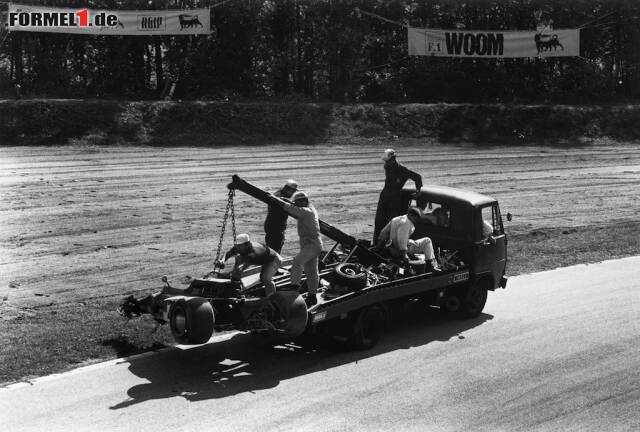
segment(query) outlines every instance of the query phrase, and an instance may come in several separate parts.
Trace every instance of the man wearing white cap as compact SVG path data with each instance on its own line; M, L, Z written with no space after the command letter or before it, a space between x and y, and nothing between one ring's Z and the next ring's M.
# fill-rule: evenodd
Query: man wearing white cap
M285 233L287 225L288 214L278 206L272 205L268 205L268 212L264 223L265 237L265 244L276 252L280 253L284 244L285 238ZM289 179L282 188L274 193L274 196L285 199L291 198L294 192L296 192L298 188L298 184L295 180Z
M384 162L385 176L385 184L380 195L375 218L373 243L376 244L381 230L392 218L404 214L407 208L402 209L402 197L401 192L407 180L410 179L415 182L416 190L420 191L422 184L422 179L419 173L414 172L399 164L396 159L397 153L392 149L386 149L381 157Z
M314 207L309 202L308 195L302 191L298 191L292 195L293 205L281 199L277 199L272 195L274 204L281 206L284 210L296 217L298 221L297 224L300 246L300 252L294 257L291 269L291 283L293 287L299 287L301 283L302 272L303 268L307 278L307 282L308 295L306 299L307 305L311 306L317 303L316 293L319 281L318 266L318 258L322 250L322 243L320 235L320 230L318 214Z
M236 260L231 275L234 277L239 278L243 270L250 265L261 265L260 279L265 288L266 296L270 296L276 292L275 284L273 282L273 278L282 263L282 259L278 253L265 245L255 242L251 242L248 234L239 234L236 238L235 245L224 255L224 261L228 260L231 256L236 256Z

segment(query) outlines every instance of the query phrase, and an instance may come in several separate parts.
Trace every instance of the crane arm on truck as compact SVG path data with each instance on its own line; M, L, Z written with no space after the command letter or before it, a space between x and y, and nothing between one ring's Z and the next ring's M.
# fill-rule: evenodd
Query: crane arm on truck
M352 252L358 258L359 262L365 265L374 265L386 261L383 257L368 249L364 241L359 240L322 220L319 220L320 232L327 237L333 240ZM273 204L275 200L283 203L286 202L265 191L251 184L237 175L232 175L232 182L226 186L230 189L239 190L267 204ZM297 219L295 214L288 212L286 208L282 208L291 216Z

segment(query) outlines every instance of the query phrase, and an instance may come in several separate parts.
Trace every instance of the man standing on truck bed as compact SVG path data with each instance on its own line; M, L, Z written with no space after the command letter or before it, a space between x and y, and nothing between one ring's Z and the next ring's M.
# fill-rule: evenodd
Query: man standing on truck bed
M429 237L424 237L417 240L411 240L410 237L415 230L415 226L419 221L421 217L421 211L415 207L410 207L406 215L395 217L381 230L377 246L380 247L387 246L393 258L399 258L404 261L408 261L408 254L424 254L426 264L430 267L426 271L440 271L434 252L432 241Z
M306 275L308 295L306 299L307 305L311 306L317 303L316 293L319 281L318 266L318 258L322 250L322 243L320 235L320 230L318 214L314 207L309 203L308 196L304 191L298 191L292 195L293 205L281 199L276 200L274 195L271 195L273 203L278 205L286 211L297 218L297 224L300 246L300 252L294 257L291 269L291 283L294 288L300 288L303 267Z
M393 218L403 214L406 209L402 209L402 199L401 192L404 185L408 179L413 179L418 193L422 187L422 179L420 175L399 164L396 159L397 153L392 149L388 149L383 152L382 160L384 161L385 175L385 184L380 194L379 200L375 217L373 244L377 244L379 234L383 227Z
M285 236L285 232L287 225L288 214L278 206L274 205L268 205L268 212L264 223L265 237L265 244L276 252L280 253L284 244ZM282 188L274 193L274 196L285 199L289 199L298 188L298 184L295 180L289 179Z

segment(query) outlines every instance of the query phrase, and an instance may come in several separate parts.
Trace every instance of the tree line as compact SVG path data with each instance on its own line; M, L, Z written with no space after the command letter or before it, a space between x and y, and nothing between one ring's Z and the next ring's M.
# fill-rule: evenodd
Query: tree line
M47 0L43 1L23 0L22 4L42 4L51 6L149 10L211 6L211 36L95 36L17 32L1 34L4 42L0 50L0 96L13 97L18 83L24 96L67 98L108 98L134 100L159 99L170 93L177 99L218 100L244 100L269 99L299 101L362 102L445 102L598 103L634 101L640 98L640 3L630 0L569 0L561 2L546 0L416 0L233 0L217 5L215 0ZM581 57L513 59L468 59L407 56L407 30L398 24L432 28L485 30L534 30L539 20L552 19L556 28L581 28ZM386 18L392 22L370 16L370 12Z

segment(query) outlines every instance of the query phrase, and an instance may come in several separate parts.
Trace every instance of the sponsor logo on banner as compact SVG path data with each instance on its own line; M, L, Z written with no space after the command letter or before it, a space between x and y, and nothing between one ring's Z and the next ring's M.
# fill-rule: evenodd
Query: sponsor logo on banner
M438 54L442 52L443 50L443 44L441 39L431 37L428 35L426 35L426 50L428 54Z
M554 51L559 48L564 51L564 46L560 42L557 34L549 35L545 35L537 34L534 36L534 40L538 54L541 54L546 51L551 51L552 47Z
M166 22L165 17L156 15L151 16L145 15L138 15L137 20L138 30L143 31L155 31L162 30L166 29Z
M534 37L534 41L538 55L542 55L544 52L555 51L559 48L564 51L564 46L560 41L559 36L553 30L553 19L548 19L540 22L537 26L537 31Z
M179 14L179 19L180 25L182 30L186 28L192 28L198 26L203 27L202 23L199 20L197 15L195 15L181 14L180 16Z
M112 27L118 25L118 15L106 12L101 12L91 15L89 9L84 9L76 11L58 11L54 10L48 11L26 11L22 9L18 9L8 13L8 24L10 28L16 26L29 27L58 28L91 27L94 26L99 27L103 27L107 26Z
M448 54L459 55L463 54L468 55L489 55L491 56L502 55L504 51L504 34L500 33L474 33L452 32L445 32L446 46Z

